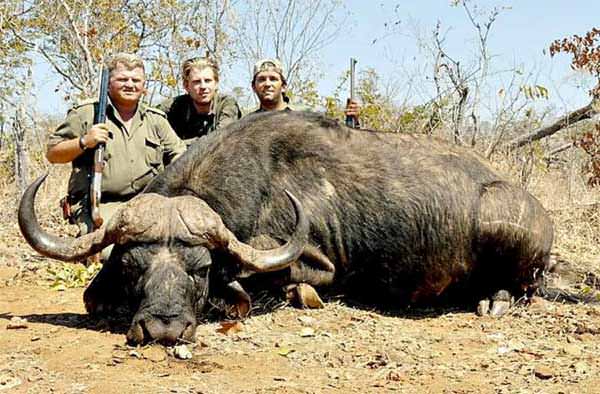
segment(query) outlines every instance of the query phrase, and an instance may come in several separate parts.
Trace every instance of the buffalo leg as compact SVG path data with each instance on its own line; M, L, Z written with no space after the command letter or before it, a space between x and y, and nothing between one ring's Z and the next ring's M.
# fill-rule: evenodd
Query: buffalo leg
M285 288L286 294L286 298L292 303L304 308L323 308L324 304L313 286L320 286L332 284L335 273L335 267L328 257L323 254L319 249L311 245L307 245L301 255L300 260L290 266L290 281L294 282Z
M314 287L306 283L294 283L296 284L291 284L285 287L284 290L286 293L286 299L292 304L302 308L319 309L324 307L324 304Z
M286 273L286 277L284 281L283 290L286 297L289 302L300 307L315 308L322 308L324 304L313 286L324 286L332 283L335 273L335 267L328 257L323 254L319 249L311 245L306 245L298 260L292 263ZM248 243L254 247L259 248L272 248L281 245L278 241L268 236L262 235L251 239Z
M512 305L513 299L508 291L504 290L500 290L496 292L492 298L492 302L490 310L490 316L496 317L500 317L506 314Z
M311 245L307 245L301 255L300 260L292 264L290 268L291 270L290 279L292 282L303 283L307 283L314 286L320 286L332 284L335 273L335 267L328 257L323 254L319 249Z
M290 265L288 282L297 283L306 283L315 286L322 286L332 284L335 273L335 267L331 260L317 248L311 245L306 245L298 260L294 262ZM282 244L270 236L261 235L251 239L248 243L252 246L258 249L265 249L277 247Z

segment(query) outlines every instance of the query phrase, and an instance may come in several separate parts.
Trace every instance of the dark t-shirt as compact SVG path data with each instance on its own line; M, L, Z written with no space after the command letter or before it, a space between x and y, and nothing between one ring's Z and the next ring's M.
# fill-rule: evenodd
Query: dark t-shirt
M157 106L158 108L165 112L168 120L177 135L189 145L192 141L213 131L223 127L237 120L241 117L241 112L237 103L234 98L230 96L217 94L213 100L211 111L207 114L201 114L197 112L193 104L192 99L187 93L165 101Z

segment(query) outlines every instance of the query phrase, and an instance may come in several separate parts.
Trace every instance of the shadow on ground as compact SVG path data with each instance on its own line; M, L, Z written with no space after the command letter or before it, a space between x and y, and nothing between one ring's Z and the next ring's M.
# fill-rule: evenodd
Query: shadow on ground
M24 315L16 315L9 313L4 313L0 314L0 319L9 321L14 317L19 317L25 319L31 323L40 323L71 328L86 329L96 331L108 332L116 334L125 334L129 327L129 320L124 316L106 317L102 318L98 317L94 317L87 314L73 313L68 312L66 313L28 314Z

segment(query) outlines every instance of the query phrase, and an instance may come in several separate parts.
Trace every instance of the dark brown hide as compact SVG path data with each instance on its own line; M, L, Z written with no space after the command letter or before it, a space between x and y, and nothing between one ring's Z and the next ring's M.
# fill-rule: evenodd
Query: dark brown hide
M189 152L150 185L147 190L166 195L191 194L207 202L223 219L226 226L247 242L266 237L278 242L289 233L293 223L285 214L289 204L281 194L284 189L296 190L310 221L310 245L336 266L336 283L347 283L350 278L358 278L359 290L384 294L395 303L427 301L452 291L476 297L505 288L518 293L536 286L539 275L546 267L553 238L552 224L546 212L534 197L498 174L483 160L469 150L430 137L349 129L317 114L281 112L250 116L216 135L209 136L192 146ZM316 277L308 283L323 284Z

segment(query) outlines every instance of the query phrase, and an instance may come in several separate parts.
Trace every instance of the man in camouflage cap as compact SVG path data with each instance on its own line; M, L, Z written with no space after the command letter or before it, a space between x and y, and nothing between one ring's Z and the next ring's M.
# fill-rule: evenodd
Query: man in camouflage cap
M237 103L233 97L218 93L219 71L217 64L208 58L199 57L186 60L182 66L183 86L187 93L165 101L157 106L165 112L171 125L179 137L183 139L188 145L197 138L207 134L237 120L241 117L241 112Z
M283 67L280 61L276 59L262 59L255 63L253 70L252 88L259 100L259 108L254 113L267 111L296 110L305 110L305 108L290 103L290 99L286 96L287 84ZM345 112L347 116L355 117L356 125L358 125L359 104L354 100L348 100Z
M89 100L77 105L68 112L67 116L50 137L46 157L52 163L72 163L72 170L69 182L67 199L71 207L70 221L79 225L81 235L94 230L90 214L89 192L93 160L93 150L100 143L106 143L104 160L106 164L102 174L102 199L99 205L100 214L106 223L123 202L127 201L143 189L153 177L163 170L164 166L179 157L185 150L185 144L179 139L170 126L163 111L144 105L140 100L145 91L145 78L143 61L138 55L120 53L111 58L107 63L109 74L108 94L109 100L106 112L106 123L93 125L94 113L98 105L98 100Z

